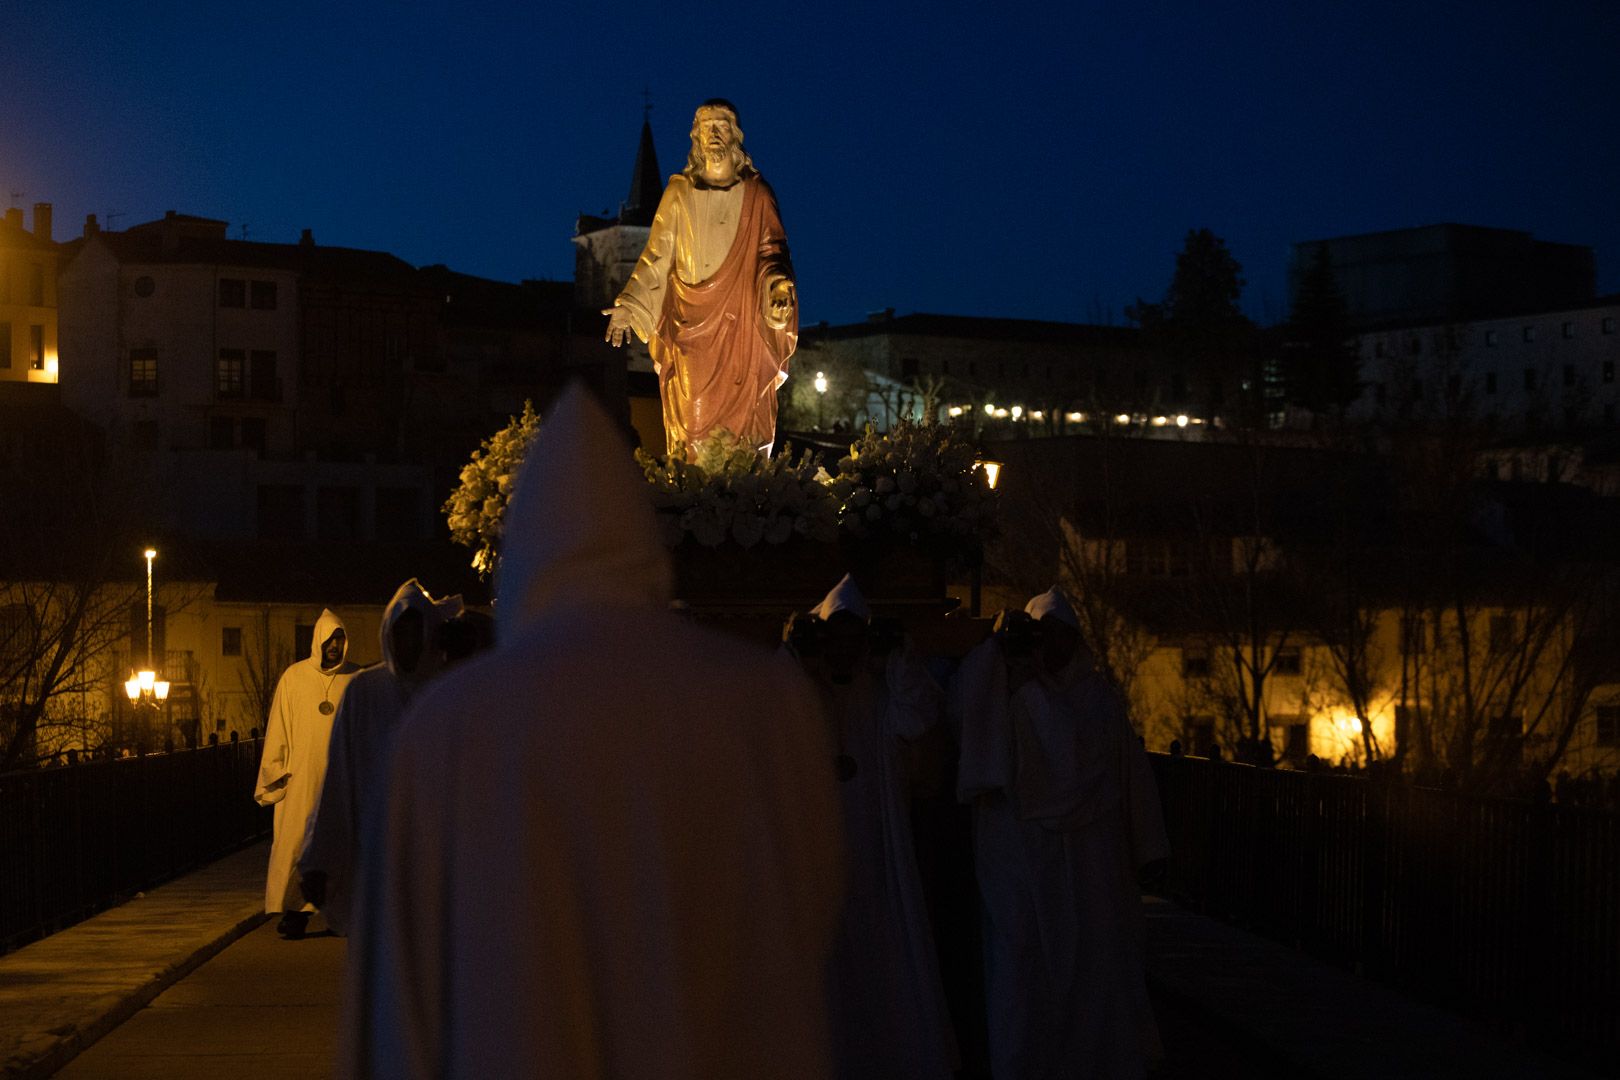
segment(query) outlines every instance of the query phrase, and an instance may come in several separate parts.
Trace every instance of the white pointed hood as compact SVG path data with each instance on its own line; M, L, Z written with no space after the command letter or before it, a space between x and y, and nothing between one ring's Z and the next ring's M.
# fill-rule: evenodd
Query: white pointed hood
M1056 585L1046 592L1032 598L1025 607L1024 611L1037 621L1048 615L1053 615L1062 622L1077 630L1080 629L1078 617L1068 599Z
M828 594L814 612L817 617L825 621L840 612L846 612L865 620L871 617L870 609L864 597L850 575L846 575Z
M324 671L331 671L342 667L346 659L349 642L345 625L341 617L329 609L324 608L318 619L312 636L310 657L318 668ZM331 668L325 667L322 663L322 647L336 630L344 630L345 634L342 651L338 664Z
M526 455L505 519L496 589L497 649L549 611L565 606L666 606L674 584L669 559L657 538L656 525L645 482L635 468L628 445L599 404L577 381L559 397Z
M398 678L406 677L398 668L393 649L392 630L399 618L408 610L417 610L422 614L425 646L423 661L417 672L411 673L413 680L431 673L427 660L438 627L461 614L463 606L460 595L436 600L422 587L417 579L413 578L402 584L385 607L380 626L380 646L384 664L389 672Z

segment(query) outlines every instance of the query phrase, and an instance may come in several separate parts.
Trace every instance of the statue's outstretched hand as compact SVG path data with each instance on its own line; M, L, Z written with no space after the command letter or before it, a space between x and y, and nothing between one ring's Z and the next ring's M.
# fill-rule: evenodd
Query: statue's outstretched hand
M604 340L614 347L621 347L633 332L629 312L624 308L615 306L607 309L603 309L602 314L610 316Z
M793 316L796 308L795 286L791 280L781 279L772 284L768 302L770 326L779 329L786 326Z

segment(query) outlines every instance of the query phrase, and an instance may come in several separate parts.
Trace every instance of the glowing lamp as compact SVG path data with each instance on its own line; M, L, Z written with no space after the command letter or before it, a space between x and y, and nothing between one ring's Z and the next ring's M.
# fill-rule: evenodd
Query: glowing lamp
M1152 426L1159 427L1165 426L1168 422L1168 418L1164 416L1154 416L1151 421Z
M985 413L989 415L994 416L997 408L991 403L987 402L984 407Z
M155 672L151 670L140 670L137 675L139 687L142 692L150 692L154 689L156 678Z
M1022 418L1024 411L1023 407L1019 405L1015 405L1010 410L1012 419L1017 420Z
M1044 412L1041 410L1034 410L1029 413L1030 419L1036 421L1040 421L1044 419Z
M979 460L976 465L984 472L987 485L991 490L995 490L999 480L999 473L1002 466L1001 462L993 460Z
M829 382L824 372L818 371L813 381L814 388L819 393L824 393L828 390Z
M1180 414L1175 417L1175 423L1178 428L1184 428L1188 426L1189 422L1189 417L1184 414Z
M1128 425L1130 422L1130 415L1121 413L1114 417L1116 424L1121 425Z
M963 411L960 406L951 406L948 410L948 415L953 418L960 417Z
M147 548L143 553L143 557L149 560L154 559L157 554L156 550L152 548Z
M127 696L131 702L137 701L140 696L141 690L139 680L137 676L133 675L123 684Z
M170 682L166 680L158 680L153 684L154 695L157 701L161 702L166 700L169 694L170 688Z

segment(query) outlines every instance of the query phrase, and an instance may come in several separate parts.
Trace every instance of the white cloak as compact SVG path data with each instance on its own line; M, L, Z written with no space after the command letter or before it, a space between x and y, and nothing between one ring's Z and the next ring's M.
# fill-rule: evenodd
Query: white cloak
M991 1063L995 1078L1140 1077L1159 1048L1143 972L1141 904L1135 876L1139 868L1169 854L1159 801L1145 755L1113 687L1078 660L1056 677L1041 675L1010 693L999 643L992 638L968 654L952 687L951 711L963 734L959 796L975 805L975 860L986 917L986 971Z
M828 1074L823 970L842 891L831 746L812 689L791 661L690 624L667 611L671 577L642 480L612 422L577 384L559 401L530 450L506 518L497 596L497 647L455 668L416 697L396 734L384 803L372 805L351 943L339 1073L351 1077L476 1078L823 1077Z
M433 640L438 627L461 612L459 597L436 602L414 578L402 584L384 610L380 632L382 663L361 672L353 678L333 719L326 773L316 812L310 817L305 845L297 864L299 876L316 870L326 875L326 893L321 910L329 928L339 935L348 934L355 872L358 868L360 808L381 779L389 743L415 687L426 681L436 670ZM398 619L408 610L417 610L423 615L423 652L414 673L401 673L394 653L392 630Z
M314 629L310 657L290 665L277 681L265 730L265 740L254 798L261 805L274 805L273 836L265 893L266 912L312 910L299 892L295 868L304 843L309 817L314 811L322 789L333 717L349 684L361 669L343 659L332 669L321 668L321 646L344 623L333 611L323 609ZM333 705L333 713L322 713L320 707L324 701ZM345 633L344 658L349 646Z
M943 716L943 695L908 642L891 653L878 672L863 666L850 685L821 684L824 700L834 722L838 751L854 760L855 774L840 785L847 859L846 896L829 968L829 1003L837 1074L846 1080L950 1080L958 1058L914 846L901 740L917 739ZM825 618L835 609L862 611L865 601L852 602L834 592L819 612ZM853 590L847 579L838 589Z

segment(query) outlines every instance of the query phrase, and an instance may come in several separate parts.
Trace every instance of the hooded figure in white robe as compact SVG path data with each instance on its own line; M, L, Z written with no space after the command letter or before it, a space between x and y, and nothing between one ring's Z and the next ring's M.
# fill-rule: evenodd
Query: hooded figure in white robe
M813 613L821 620L820 655L800 658L820 689L835 737L846 850L846 895L829 969L829 1003L836 1074L847 1080L949 1080L959 1063L914 846L902 740L914 740L943 718L944 697L907 639L882 656L873 655L868 629L871 611L852 579L846 576Z
M437 601L413 578L401 585L384 610L380 632L381 664L362 670L351 682L334 717L325 779L316 812L311 818L298 870L305 898L314 900L333 933L348 934L354 878L361 846L360 809L381 780L390 740L415 690L444 666L435 642L440 627L463 611L459 596Z
M322 789L334 716L349 684L361 669L346 659L349 640L342 620L330 610L324 608L314 628L310 657L288 666L276 685L267 722L255 798L260 805L274 805L273 836L265 895L266 912L309 913L315 909L299 893L295 868L305 840L309 817L313 814ZM334 663L323 656L336 635L341 644Z
M530 449L507 513L497 587L497 645L445 674L416 697L396 734L383 802L365 820L368 840L351 938L339 1073L355 1078L809 1078L829 1075L823 972L843 892L833 754L813 688L790 660L691 624L668 610L673 579L644 483L618 430L578 384L562 396Z
M986 920L986 972L991 1064L996 1079L1141 1077L1160 1048L1145 984L1139 870L1169 855L1160 805L1145 753L1131 727L1117 689L1090 663L1072 607L1056 588L1031 600L1025 610L1042 628L1032 657L1009 659L998 634L967 655L952 685L950 712L963 741L957 796L975 804L975 859Z

